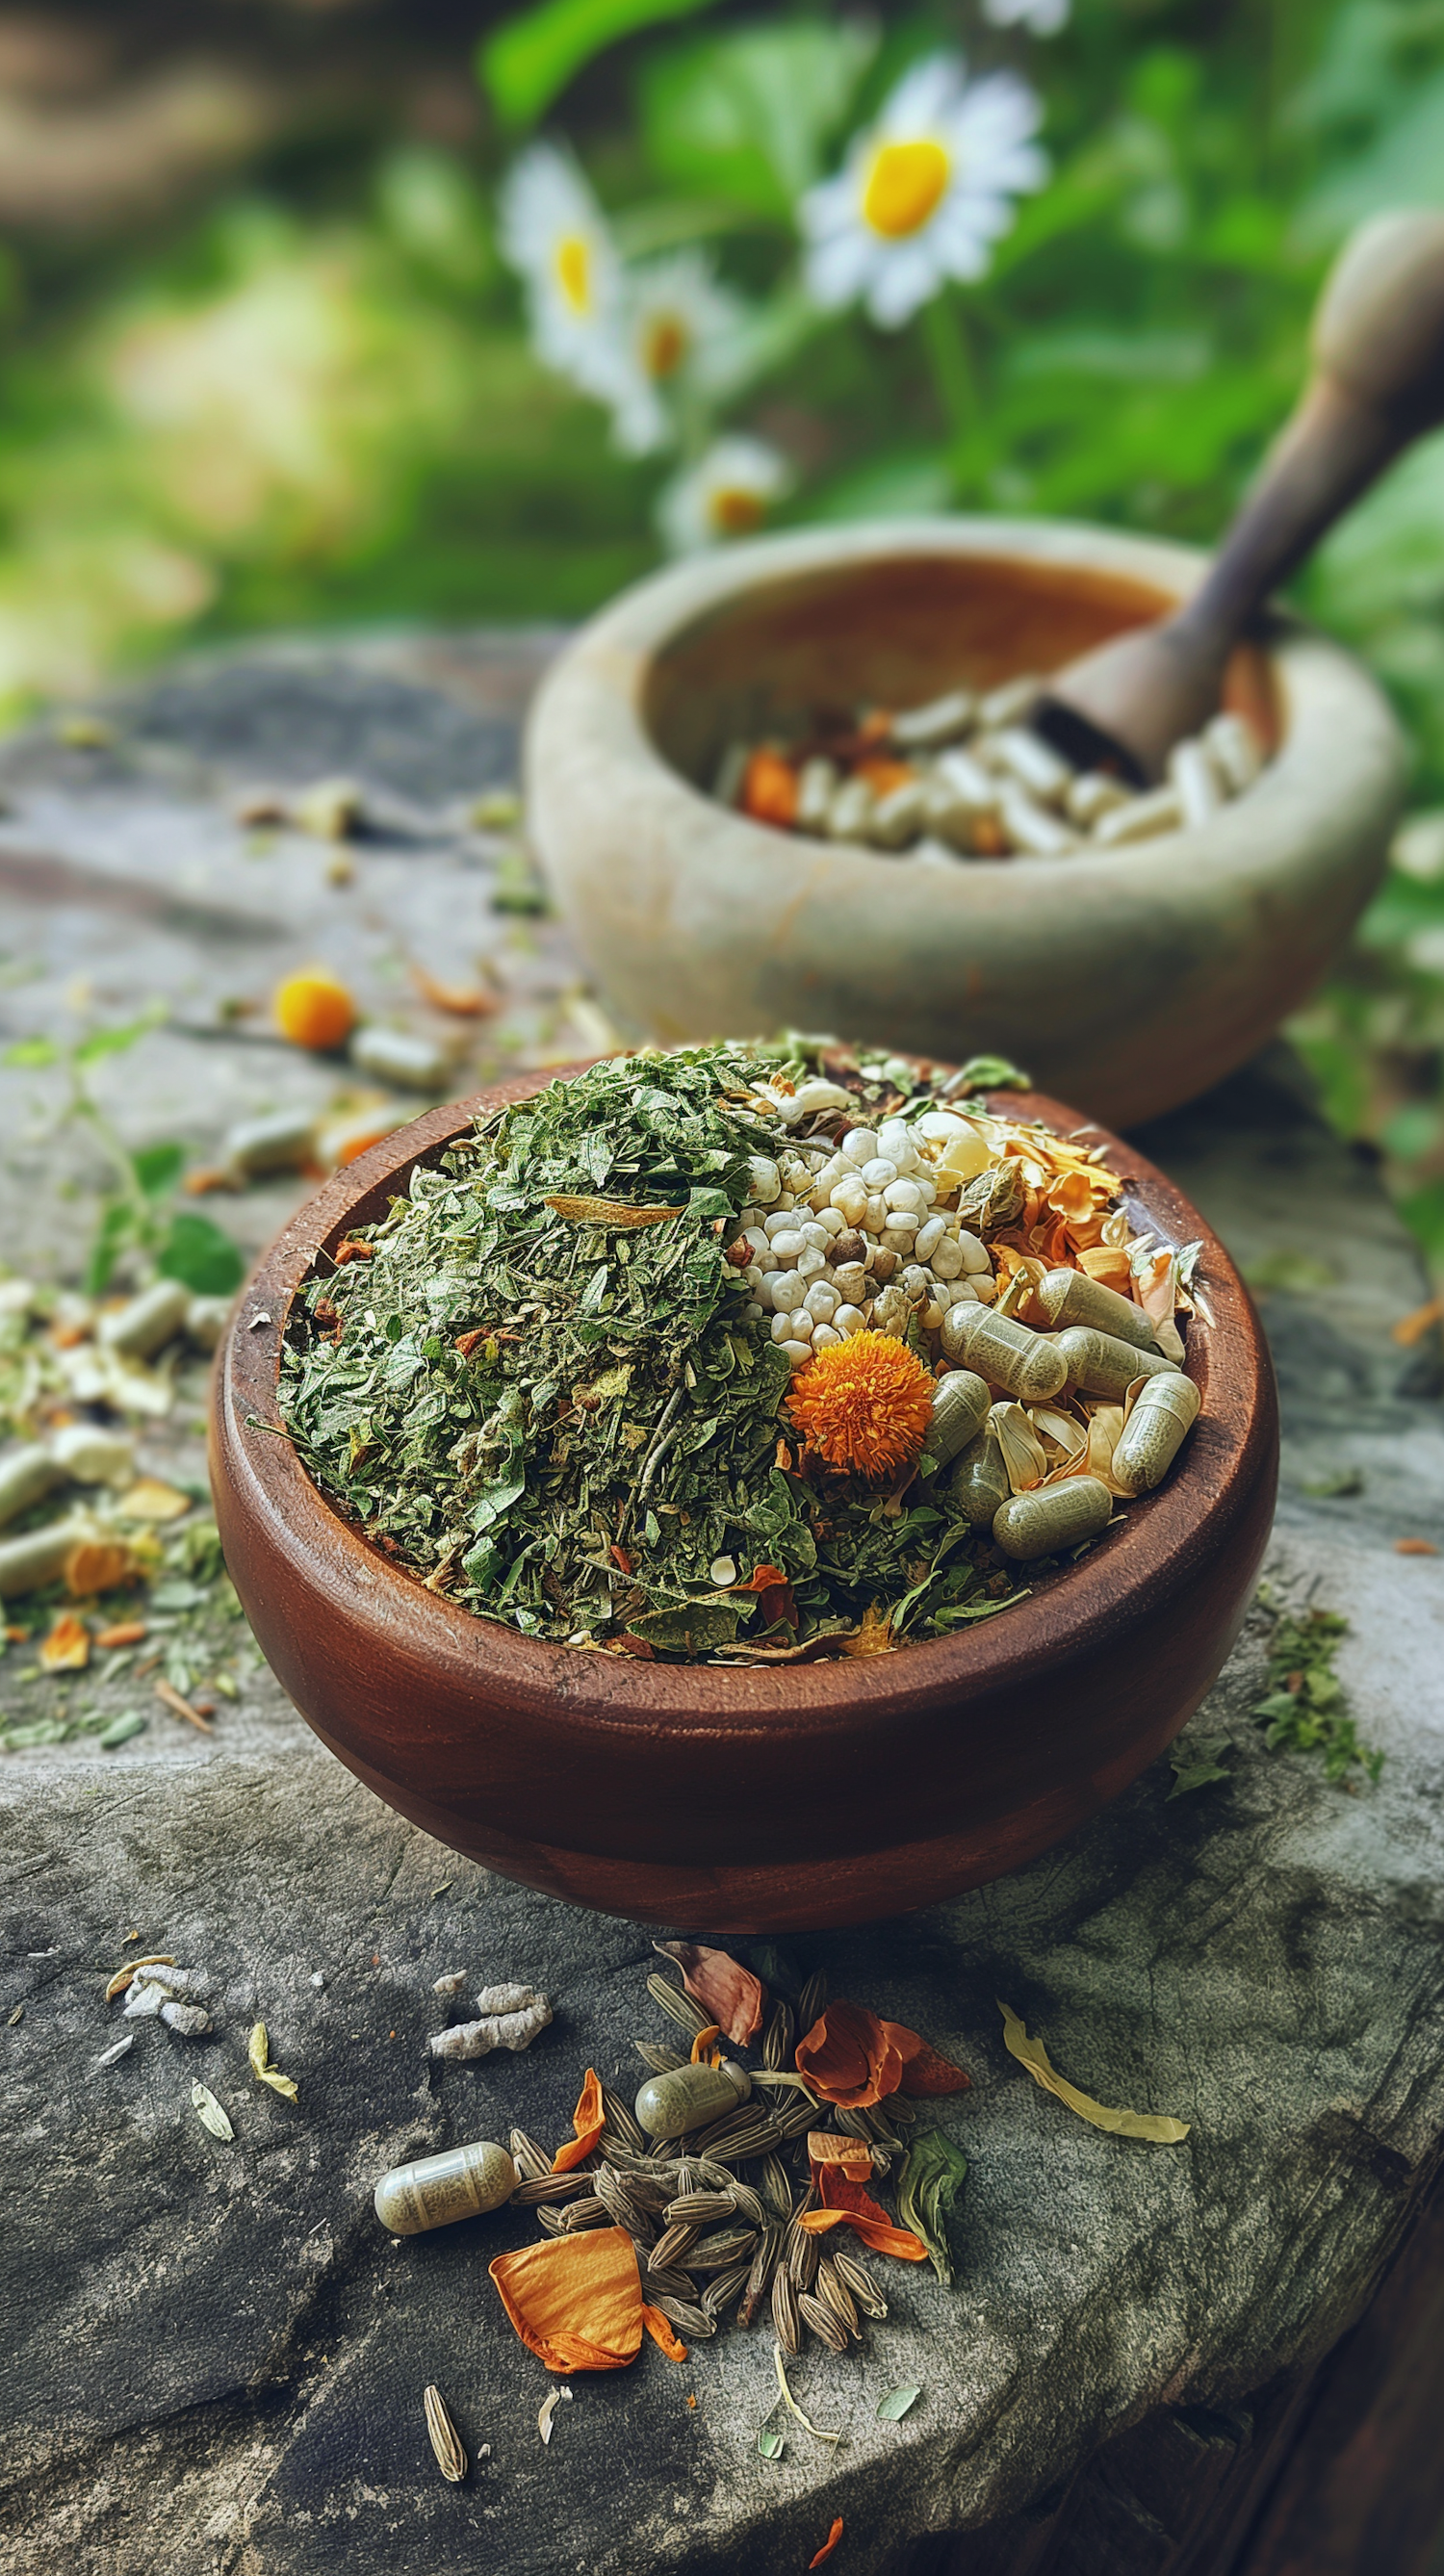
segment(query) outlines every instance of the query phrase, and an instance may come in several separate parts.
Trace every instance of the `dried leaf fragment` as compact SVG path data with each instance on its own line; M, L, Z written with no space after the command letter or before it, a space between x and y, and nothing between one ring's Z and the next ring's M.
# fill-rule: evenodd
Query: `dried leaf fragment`
M845 2527L843 2517L837 2516L833 2521L827 2539L810 2560L808 2564L809 2572L824 2563L834 2552L842 2540Z
M559 2173L570 2172L590 2154L600 2138L605 2124L605 2116L600 2079L595 2070L588 2067L573 2119L575 2138L558 2149L553 2159L552 2170Z
M843 2439L841 2432L827 2432L815 2426L797 2403L787 2382L782 2345L778 2342L774 2342L774 2359L776 2374L783 2403L798 2422L817 2439L830 2445L835 2445Z
M955 2276L946 2223L959 2197L968 2171L968 2161L962 2150L940 2132L928 2132L909 2147L897 2184L898 2216L923 2240L941 2285L950 2287Z
M157 1677L153 1684L155 1696L176 1716L193 1725L197 1730L207 1734L213 1731L212 1723L165 1678Z
M785 2449L785 2436L777 2429L764 2426L759 2432L757 2438L757 2451L762 2458L772 2460L782 2456Z
M74 1598L81 1599L115 1588L129 1580L137 1568L130 1549L121 1543L81 1540L67 1554L64 1571L67 1588Z
M598 1197L564 1195L545 1195L543 1202L552 1212L570 1221L595 1225L614 1230L624 1230L655 1225L680 1216L684 1212L679 1205L637 1206L627 1202Z
M252 2072L258 2080L291 2101L297 2100L298 2087L295 2081L270 2065L267 2026L259 2021L252 2027L248 2042L248 2059Z
M618 2225L547 2237L494 2259L488 2270L516 2333L547 2369L559 2374L626 2367L640 2351L645 2322L637 2255L631 2237Z
M234 2141L234 2130L226 2112L210 2089L197 2080L192 2083L191 2092L192 2103L203 2126L215 2137L227 2143Z
M147 1477L136 1481L120 1498L115 1508L120 1517L152 1524L178 1519L193 1508L193 1497L157 1479Z
M443 2476L448 2482L459 2483L466 2478L468 2466L467 2455L439 2390L433 2383L424 2390L423 2404L426 2427L437 2462ZM559 2390L553 2393L554 2398L564 2393Z
M543 2445L549 2445L552 2434L554 2416L557 2407L563 2399L571 2402L573 2394L569 2386L560 2386L549 2393L538 2414L538 2429Z
M875 2411L878 2419L893 2422L900 2421L909 2411L921 2393L918 2387L900 2386L885 2393Z
M129 1988L138 1970L146 1967L161 1966L172 1967L176 1964L173 1954L148 1954L144 1957L128 1963L116 1972L105 1988L104 1999L109 2003Z
M1029 2071L1040 2088L1056 2096L1085 2121L1107 2133L1159 2143L1179 2143L1190 2134L1190 2125L1170 2117L1109 2108L1092 2099L1054 2072L1041 2039L1030 2039L1023 2023L1000 1998L996 2000L1004 2022L1004 2042L1010 2054Z

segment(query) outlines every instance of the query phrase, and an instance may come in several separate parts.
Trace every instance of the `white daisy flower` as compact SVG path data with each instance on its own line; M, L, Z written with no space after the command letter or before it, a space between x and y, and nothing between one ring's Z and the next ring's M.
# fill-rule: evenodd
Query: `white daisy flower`
M786 459L773 447L749 436L731 435L718 439L696 465L676 477L660 496L657 522L669 551L675 554L692 554L732 538L753 534L763 524L770 506L788 491L794 478Z
M508 172L498 199L502 253L525 281L534 343L544 361L588 392L616 405L632 394L632 371L620 329L623 293L621 266L601 211L577 164L556 147L541 142L529 148Z
M1037 37L1046 37L1055 34L1067 23L1070 13L1070 0L982 0L983 16L993 25L1003 27L1022 25Z
M798 213L808 243L807 284L818 304L836 308L861 299L878 325L898 329L949 279L973 281L987 272L993 243L1011 227L1016 194L1043 186L1049 170L1046 156L1031 140L1041 120L1041 105L1033 91L1012 72L997 72L968 85L962 59L938 55L917 65L898 83L873 127L853 140L842 172L807 192Z
M630 454L644 454L672 443L676 434L672 403L721 390L747 316L743 302L719 282L709 261L701 253L687 251L638 265L625 276L623 326L629 364L629 392L616 408L617 442Z

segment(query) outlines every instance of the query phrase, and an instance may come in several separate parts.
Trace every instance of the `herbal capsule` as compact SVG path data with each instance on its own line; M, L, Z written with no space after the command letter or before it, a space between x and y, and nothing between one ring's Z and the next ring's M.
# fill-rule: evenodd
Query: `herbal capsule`
M0 1599L34 1590L57 1580L63 1573L71 1551L96 1535L94 1521L76 1516L0 1543Z
M519 2179L509 2152L491 2141L478 2141L389 2170L377 2185L374 2198L377 2217L393 2234L408 2235L433 2229L497 2208L510 2199Z
M932 1403L932 1419L924 1444L923 1465L935 1469L944 1465L967 1447L981 1428L990 1407L990 1393L985 1381L970 1369L954 1370L937 1382Z
M1199 1412L1201 1400L1197 1386L1179 1371L1152 1375L1137 1398L1114 1451L1113 1470L1116 1481L1134 1495L1151 1490L1161 1483Z
M182 1328L191 1293L180 1281L162 1279L114 1312L100 1317L95 1336L102 1345L125 1357L148 1360Z
M0 1525L7 1523L45 1497L58 1485L65 1481L66 1471L48 1450L35 1443L12 1452L0 1465Z
M1059 1334L1051 1347L1061 1355L1069 1382L1089 1393L1119 1399L1126 1393L1128 1386L1141 1376L1176 1371L1176 1364L1155 1351L1146 1351L1111 1334L1089 1327L1072 1327Z
M1000 1444L992 1428L984 1427L960 1455L949 1479L949 1492L953 1508L972 1528L991 1527L1001 1506L1008 1501L1011 1489Z
M950 1307L941 1326L942 1347L947 1357L974 1369L1020 1401L1044 1401L1062 1391L1069 1370L1060 1341L1050 1341L1012 1319L969 1301Z
M1083 1327L1099 1331L1151 1352L1156 1348L1153 1325L1141 1307L1120 1293L1091 1278L1086 1272L1064 1267L1050 1270L1034 1289L1032 1303L1043 1310L1050 1328Z
M1113 1499L1102 1480L1089 1476L1077 1476L1012 1497L998 1512L993 1523L993 1539L1010 1558L1026 1560L1062 1551L1100 1532L1112 1517Z
M647 2080L637 2093L634 2109L637 2122L653 2137L674 2137L712 2121L747 2099L752 2089L749 2073L736 2063L724 2060L715 2068L701 2062Z

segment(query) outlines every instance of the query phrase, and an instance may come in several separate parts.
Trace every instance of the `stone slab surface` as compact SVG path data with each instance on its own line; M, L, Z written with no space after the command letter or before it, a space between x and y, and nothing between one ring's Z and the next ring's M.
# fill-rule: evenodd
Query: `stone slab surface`
M1050 2486L1105 2436L1162 2404L1235 2398L1330 2343L1367 2293L1444 2138L1444 1688L1444 1560L1395 1553L1399 1537L1444 1537L1444 1437L1436 1343L1401 1352L1389 1329L1424 1293L1414 1257L1367 1166L1326 1135L1281 1056L1143 1138L1249 1266L1286 1279L1278 1254L1310 1254L1332 1277L1265 1300L1284 1398L1285 1474L1270 1579L1351 1618L1340 1665L1362 1733L1389 1755L1378 1789L1331 1788L1308 1758L1266 1753L1248 1712L1261 1675L1261 1629L1250 1630L1190 1732L1227 1749L1228 1781L1176 1800L1164 1762L1086 1831L1011 1880L925 1914L795 1944L797 1963L956 2051L975 2084L944 2116L973 2161L958 2235L958 2288L887 2265L891 2312L848 2362L813 2348L793 2373L803 2407L846 2440L834 2452L794 2425L779 2463L760 2461L754 2439L776 2396L769 2342L731 2326L677 2369L649 2347L629 2372L575 2379L548 2449L535 2429L547 2377L505 2326L485 2265L535 2229L516 2213L393 2246L369 2209L384 2164L518 2122L548 2141L562 2136L584 2065L630 2082L632 2038L668 2035L645 1995L648 1935L508 1886L413 1832L331 1762L260 1672L206 1743L153 1729L118 1756L85 1745L12 1756L0 1774L0 2017L6 2057L0 2569L249 2576L495 2569L507 2576L729 2576L804 2565L841 2512L846 2576L878 2576L907 2536L983 2524ZM221 693L205 716L146 713L109 784L43 743L16 752L0 852L44 843L53 858L226 907L246 869L224 798L263 764ZM70 973L106 974L117 1011L150 997L152 976L260 975L337 900L304 848L244 941L143 912L37 900L22 927L44 972L0 991L9 1033L44 1024ZM357 733L347 735L336 653L283 656L298 705L318 667L326 767L361 768L380 683L443 695L434 738L476 713L475 761L506 759L485 726L512 715L529 670L484 644L373 646L355 656ZM184 1117L199 1150L267 1084L333 1077L239 1038L166 1034L137 1053L115 1102L138 1142ZM344 894L353 974L453 914L473 947L496 932L480 890L491 858L446 829L418 855L364 852L365 902ZM529 2055L441 2069L425 2053L438 1973L545 1986L558 2019ZM128 2058L97 2069L120 2014L101 1994L129 1938L211 1969L217 2033L192 2044L145 2023ZM1181 2148L1104 2138L1036 2091L999 2045L1000 1993L1089 2091L1191 2120ZM519 1050L546 1051L576 971L552 930L508 964ZM52 1157L16 1171L13 1124L8 1202L32 1229L27 1259L66 1266L68 1215ZM492 2451L459 2490L439 2480L420 2423L426 2381L444 2388L469 2448ZM254 2084L244 2042L257 2016L302 2092L293 2108ZM233 2117L235 2144L212 2140L189 2103L198 2071ZM230 1203L231 1222L258 1241L285 1203L276 1191ZM265 775L284 771L286 730L267 679ZM902 2425L876 2421L877 2397L904 2381L924 2392ZM1303 1490L1349 1468L1362 1490L1331 1501ZM415 772L377 782L417 799ZM189 1437L184 1403L160 1443Z

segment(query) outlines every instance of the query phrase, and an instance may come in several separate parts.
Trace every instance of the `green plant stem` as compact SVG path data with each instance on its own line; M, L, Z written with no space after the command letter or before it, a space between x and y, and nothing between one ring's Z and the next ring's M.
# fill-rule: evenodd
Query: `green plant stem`
M922 316L923 338L938 398L955 445L966 443L976 425L977 400L974 370L962 316L952 292L944 287L924 308Z

